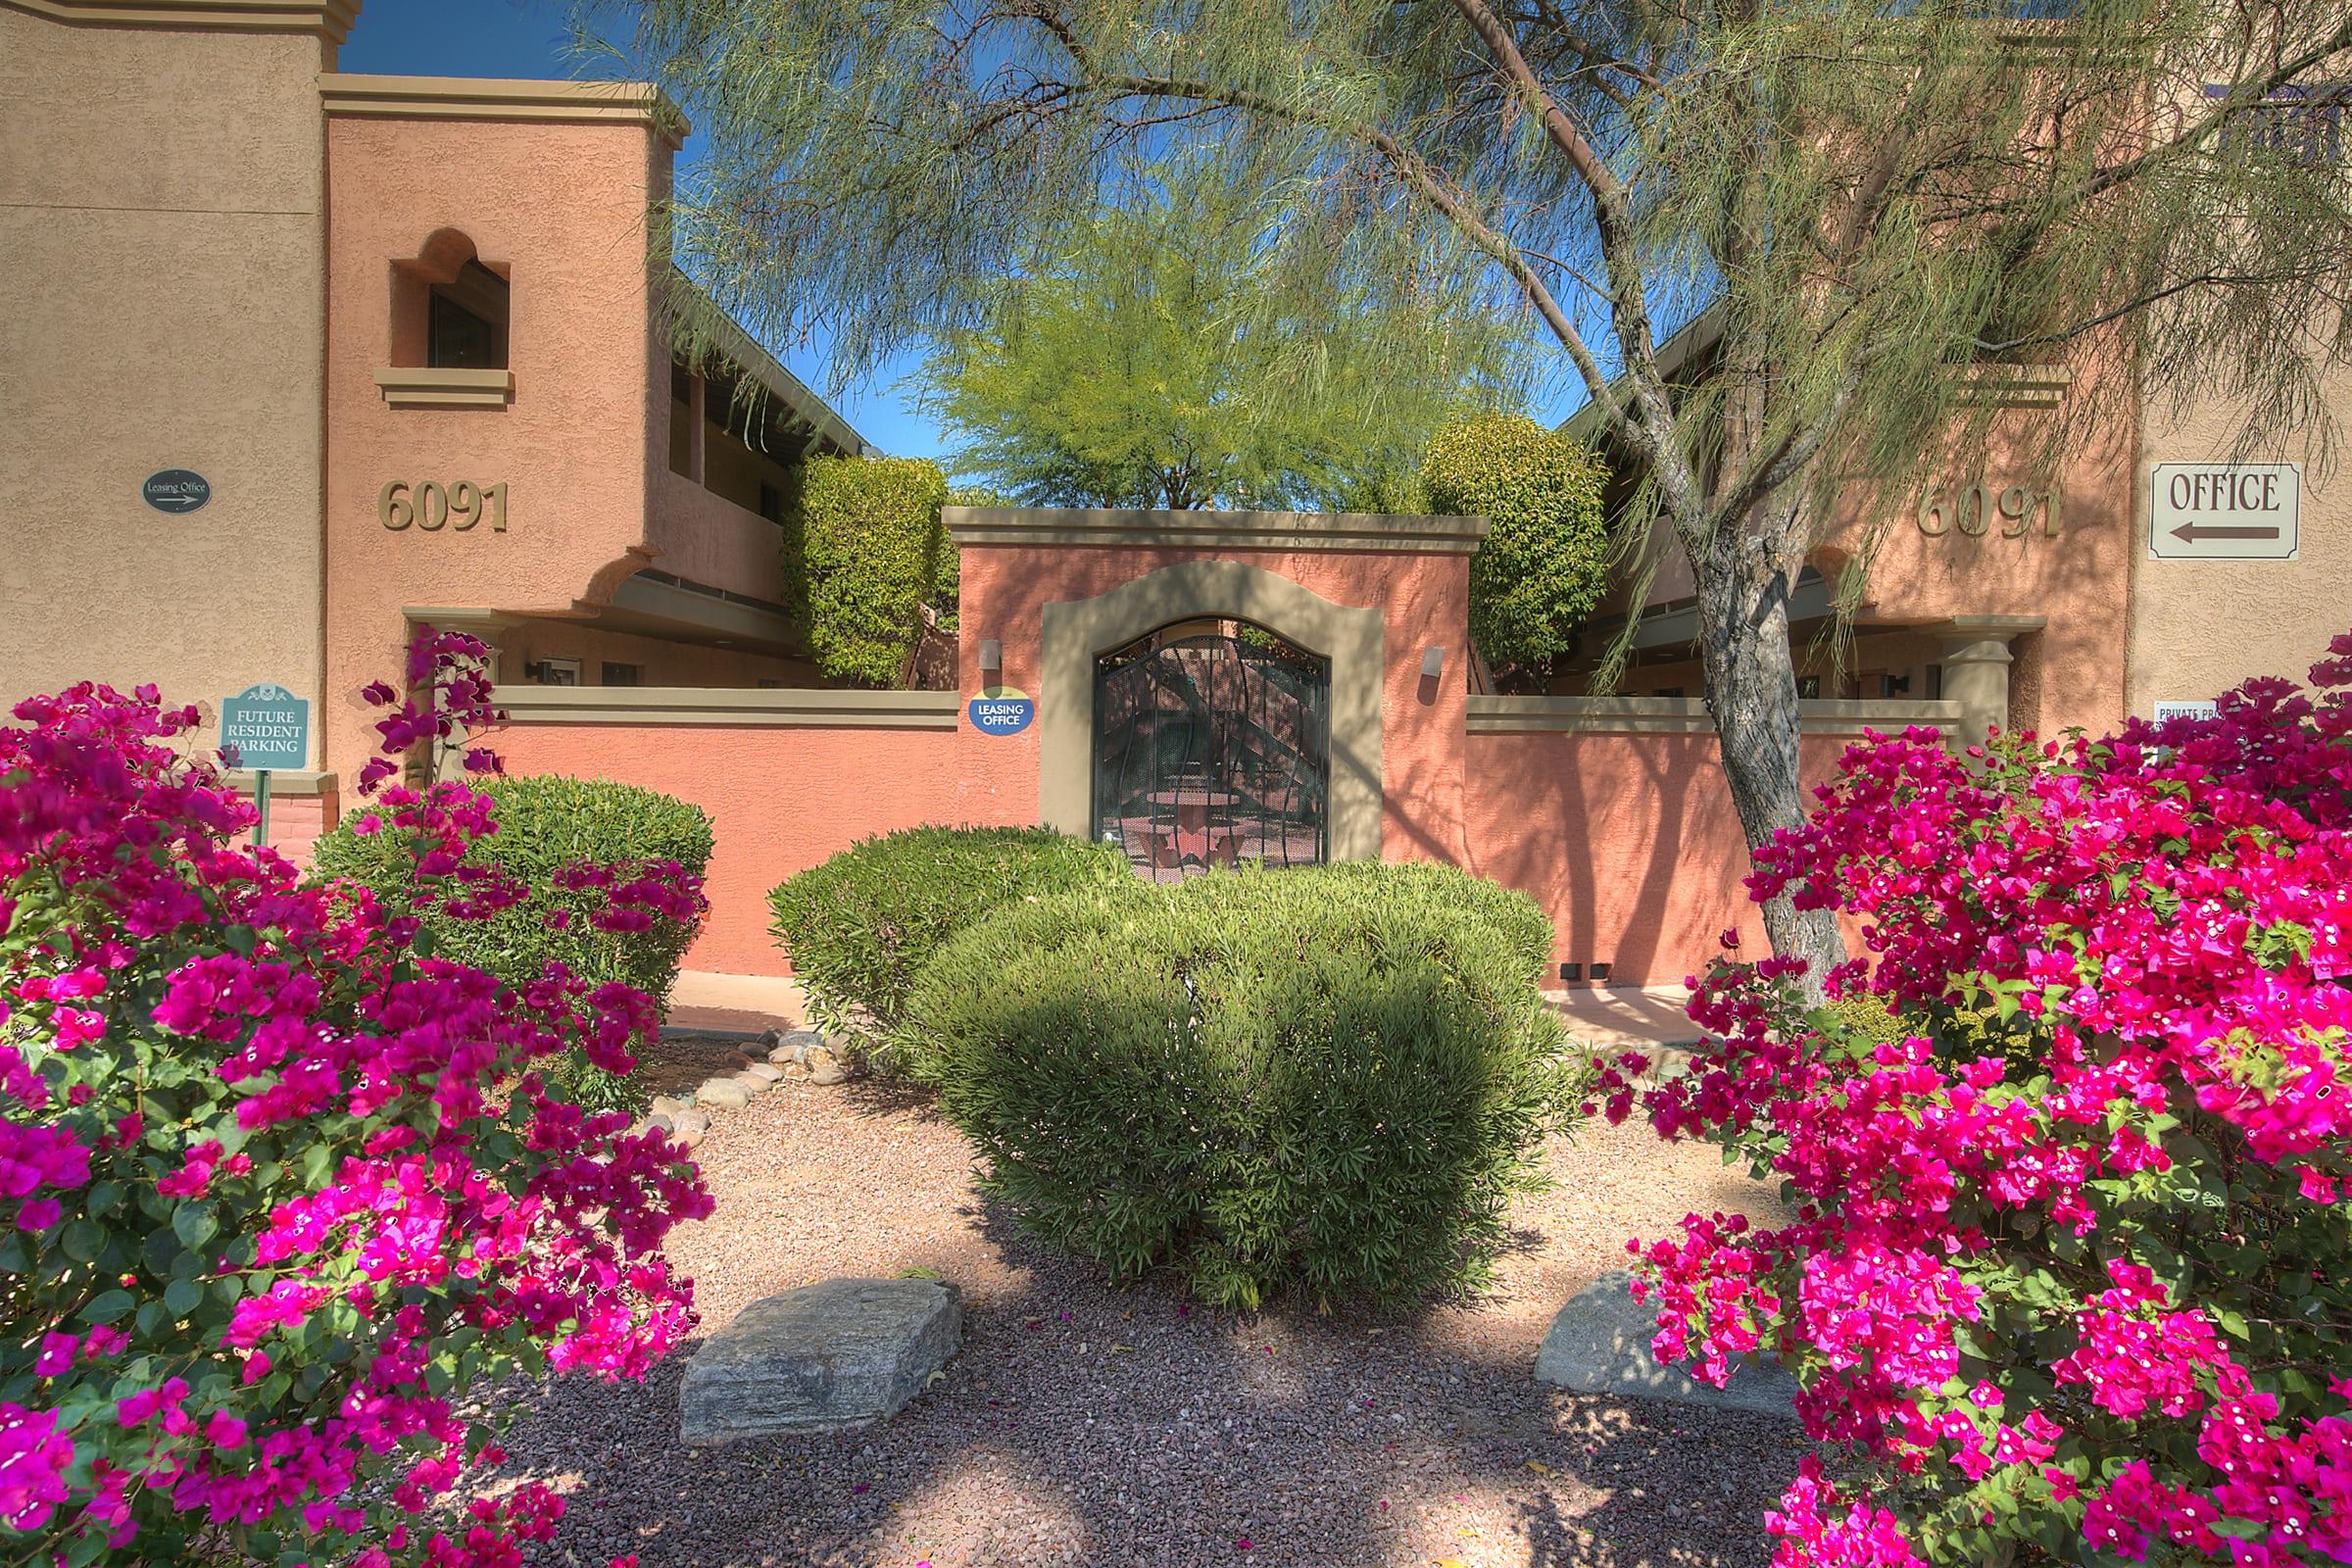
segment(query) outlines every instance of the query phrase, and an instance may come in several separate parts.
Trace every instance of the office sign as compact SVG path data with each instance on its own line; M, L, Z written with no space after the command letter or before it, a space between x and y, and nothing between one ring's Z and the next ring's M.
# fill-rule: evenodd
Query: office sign
M307 766L309 753L310 704L279 686L263 682L224 700L221 706L220 747L224 752L234 749L237 767L257 772L301 770Z
M209 481L201 474L182 468L168 468L149 475L141 485L142 499L154 510L174 514L190 513L205 506L211 497Z
M2299 550L2300 464L2158 464L2151 469L2149 554L2156 560L2295 560Z
M1035 700L1016 689L997 686L975 694L967 704L967 712L974 728L984 734L1001 737L1016 734L1028 727L1035 718Z

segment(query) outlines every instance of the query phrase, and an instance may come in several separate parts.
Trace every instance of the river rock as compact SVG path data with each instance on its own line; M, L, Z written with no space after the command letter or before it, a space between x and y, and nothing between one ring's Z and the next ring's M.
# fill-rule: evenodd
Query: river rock
M844 1430L879 1422L907 1404L959 1347L962 1313L956 1287L934 1280L837 1278L755 1301L705 1343L684 1371L680 1392L681 1441L698 1446L770 1434Z
M1615 1270L1595 1280L1562 1306L1545 1336L1536 1365L1536 1380L1577 1392L1665 1399L1712 1407L1776 1414L1794 1419L1795 1380L1783 1369L1770 1363L1739 1368L1723 1389L1700 1381L1679 1368L1661 1367L1649 1350L1656 1329L1654 1308L1630 1297L1630 1274Z
M704 1083L697 1092L696 1099L700 1105L721 1108L738 1109L748 1105L753 1093L734 1078L714 1078Z

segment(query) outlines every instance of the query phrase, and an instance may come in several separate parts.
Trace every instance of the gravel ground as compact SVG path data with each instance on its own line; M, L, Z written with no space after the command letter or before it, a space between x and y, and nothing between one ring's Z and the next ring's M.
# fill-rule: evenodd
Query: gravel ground
M1544 1568L1564 1564L1763 1564L1769 1557L1760 1522L1803 1451L1791 1426L1766 1417L1561 1394L1532 1382L1537 1346L1562 1299L1621 1259L1627 1236L1660 1234L1689 1209L1768 1211L1766 1199L1702 1149L1668 1149L1644 1128L1592 1127L1546 1151L1560 1187L1525 1201L1492 1299L1386 1325L1274 1311L1240 1318L1192 1308L1161 1284L1120 1291L1026 1242L973 1197L966 1146L921 1102L883 1085L785 1086L715 1117L699 1154L718 1208L671 1238L708 1326L722 1324L751 1299L825 1277L933 1269L965 1291L965 1342L944 1381L878 1429L685 1450L676 1443L678 1379L692 1342L639 1386L567 1378L526 1393L496 1485L537 1477L573 1496L561 1538L535 1560L590 1568L634 1550L646 1568L1042 1568L1046 1565L1279 1568Z

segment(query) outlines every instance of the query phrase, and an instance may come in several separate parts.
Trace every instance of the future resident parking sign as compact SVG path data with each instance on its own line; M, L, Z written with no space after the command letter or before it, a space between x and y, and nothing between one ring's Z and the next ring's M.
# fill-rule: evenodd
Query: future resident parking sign
M222 701L220 716L220 749L236 753L236 766L252 772L296 771L307 766L309 748L309 702L276 685L263 682Z
M1035 701L1022 691L1008 687L994 687L974 695L968 703L967 713L974 728L984 734L1001 737L1016 734L1027 728L1035 718Z

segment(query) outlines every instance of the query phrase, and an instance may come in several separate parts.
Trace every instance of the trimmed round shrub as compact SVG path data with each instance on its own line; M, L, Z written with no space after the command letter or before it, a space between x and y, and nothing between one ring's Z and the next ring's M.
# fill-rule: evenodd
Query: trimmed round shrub
M358 808L318 841L313 868L320 878L344 878L368 888L388 909L415 913L433 954L484 970L514 986L537 980L554 961L592 985L616 982L645 993L662 1010L707 906L699 890L712 851L712 822L700 808L658 792L622 783L559 776L495 778L482 788L496 831L470 842L456 878L418 878L416 855L374 805ZM618 1080L573 1053L554 1070L573 1098L590 1108L641 1108L645 1096L640 1072ZM519 886L524 896L502 909L448 906L466 896L467 871L492 872ZM673 903L631 885L664 862L675 862L689 877L692 919L676 918Z
M955 594L957 558L940 520L949 488L939 465L924 459L815 458L808 462L795 503L786 511L783 547L787 597L807 635L811 655L826 676L880 688L898 685L921 632L923 605Z
M1471 561L1469 621L1472 640L1491 664L1542 667L1572 648L1574 631L1595 609L1604 590L1607 541L1603 507L1607 470L1596 454L1572 438L1522 416L1493 415L1466 419L1442 431L1427 449L1422 475L1432 508L1440 514L1487 516L1492 530Z
M1556 934L1548 916L1528 895L1440 861L1342 861L1320 868L1313 874L1341 881L1359 879L1373 884L1373 896L1389 896L1400 890L1433 906L1449 909L1486 926L1520 962L1525 983L1540 989L1551 965Z
M770 895L774 931L809 1000L809 1014L820 1025L864 1036L870 1051L897 1027L917 971L949 939L1007 902L1091 886L1123 891L1137 879L1116 850L1040 828L923 826L864 840L781 883Z
M1472 898L1419 867L1215 872L1168 889L1139 883L1123 896L1093 889L1008 907L944 948L920 975L902 1030L910 1075L936 1089L941 1108L987 1159L983 1188L1036 1236L1127 1277L1167 1265L1210 1303L1246 1309L1290 1293L1319 1306L1397 1307L1486 1285L1512 1195L1539 1183L1531 1152L1551 1117L1576 1102L1582 1085L1555 1016L1541 1002L1510 933L1475 912Z

